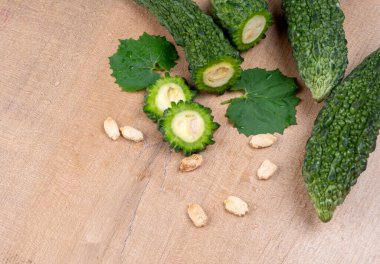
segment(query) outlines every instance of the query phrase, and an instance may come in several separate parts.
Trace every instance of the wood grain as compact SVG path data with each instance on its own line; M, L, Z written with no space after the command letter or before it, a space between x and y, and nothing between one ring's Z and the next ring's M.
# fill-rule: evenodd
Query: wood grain
M182 156L169 150L153 123L142 113L143 93L121 93L110 74L108 58L116 49L119 38L136 38L144 32L163 35L172 38L145 9L130 0L82 0L52 1L1 0L0 5L0 258L0 263L18 264L61 263L326 263L380 263L380 199L379 190L380 148L371 155L366 172L362 175L343 205L337 210L333 221L327 224L319 222L306 194L300 170L304 153L304 147L314 120L321 106L312 101L310 93L303 85L299 95L303 99L297 110L298 125L290 127L272 148L256 151L249 148L247 138L237 133L224 116L226 108L219 103L231 96L200 95L197 100L213 109L216 120L222 125L215 135L217 144L208 148L203 154L205 161L201 168L191 173L179 173L178 166ZM380 5L378 0L344 0L341 4L346 15L345 28L348 40L350 71L368 54L380 46ZM276 25L269 30L268 36L259 46L244 54L244 67L280 68L286 75L297 76L281 13L279 0L271 0L270 4L276 18ZM121 123L134 126L144 131L146 139L145 143L133 144L121 139L114 143L106 137L102 129L102 123L109 114ZM239 218L224 212L222 202L229 195L241 196L253 209L247 217ZM201 229L194 228L186 215L186 205L191 202L201 203L211 219L209 225ZM268 157L280 167L279 172L268 182L258 182L254 173L262 161ZM178 48L181 58L173 73L189 77L182 49ZM199 0L200 7L209 9L209 1Z

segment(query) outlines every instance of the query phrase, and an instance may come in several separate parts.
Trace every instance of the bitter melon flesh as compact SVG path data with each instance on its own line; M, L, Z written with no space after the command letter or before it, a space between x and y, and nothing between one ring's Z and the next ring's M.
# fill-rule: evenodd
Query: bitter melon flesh
M342 203L353 185L355 185L359 176L366 168L369 154L374 151L380 126L380 48L368 57L340 84L334 89L326 101L316 120L311 137L308 141L303 169L303 174L307 189L319 217L322 221L326 222L330 220L336 207Z
M191 0L135 0L146 7L156 16L160 23L170 31L178 45L184 48L189 67L195 86L198 90L218 93L222 93L232 85L233 85L240 76L242 58L225 37L221 29L216 25L211 17L207 15Z
M185 102L181 101L178 103L172 103L172 106L166 110L163 117L159 121L159 130L163 133L165 141L169 142L173 149L178 152L182 150L186 156L199 152L205 149L207 145L214 144L213 137L213 133L219 126L219 124L213 121L213 117L211 114L211 109L194 102Z
M288 35L292 48L294 57L296 61L299 73L306 85L311 91L313 98L317 101L322 101L341 80L344 76L348 61L345 34L343 27L344 15L337 0L283 0L282 5L288 25Z
M265 36L266 31L272 24L272 16L268 9L268 4L266 0L211 0L212 10L212 14L215 19L228 34L229 38L238 50L243 51L250 49L261 41Z
M171 107L171 102L188 101L192 100L196 93L190 89L186 82L183 78L177 76L175 77L166 76L158 80L153 84L147 88L147 94L145 98L144 111L153 121L156 121L162 117L164 112L167 108Z

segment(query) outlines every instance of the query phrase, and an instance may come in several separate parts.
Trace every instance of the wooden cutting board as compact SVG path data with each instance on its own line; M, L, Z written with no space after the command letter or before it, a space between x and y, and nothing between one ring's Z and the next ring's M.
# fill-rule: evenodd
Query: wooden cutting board
M219 103L233 95L228 93L223 96L202 94L196 100L212 108L216 119L221 125L215 136L217 143L202 153L205 161L201 168L191 173L179 173L178 168L182 155L171 151L156 128L142 111L144 92L122 93L110 75L108 57L117 49L118 39L139 37L143 32L165 36L172 41L170 34L142 7L129 0L85 0L51 1L1 0L0 8L0 263L24 264L79 263L268 263L380 263L380 148L369 158L368 167L330 223L324 224L318 220L306 193L301 174L305 143L310 134L314 120L321 106L312 101L309 91L301 84L299 95L302 101L297 110L298 125L289 127L272 148L256 151L248 147L248 138L237 133L224 116L227 107ZM380 46L380 0L342 0L349 51L349 72L371 52ZM245 54L244 67L278 68L288 76L297 76L278 0L273 0L269 3L277 21L261 44ZM146 137L146 142L134 144L121 139L113 143L104 133L102 126L106 116L112 116L122 125L127 124L141 129ZM221 202L229 195L236 195L248 201L251 211L245 218L239 218L225 212ZM194 228L186 214L187 203L200 202L210 217L209 225L201 229ZM279 172L269 181L259 182L254 174L262 161L268 157L279 166ZM182 48L178 48L181 58L173 73L189 77ZM198 5L209 10L209 1L198 0Z

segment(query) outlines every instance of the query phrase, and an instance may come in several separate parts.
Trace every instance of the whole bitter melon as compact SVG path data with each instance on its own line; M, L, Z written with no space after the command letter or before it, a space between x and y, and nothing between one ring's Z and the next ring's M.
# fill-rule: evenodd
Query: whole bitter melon
M359 176L366 169L368 156L375 148L380 125L380 48L368 57L340 84L335 88L325 102L324 106L316 120L312 135L307 144L303 172L304 179L310 196L320 219L325 222L330 220L336 207L342 203Z
M219 127L219 124L213 121L213 117L211 114L211 109L194 102L185 102L181 101L177 104L173 102L171 108L169 108L164 112L164 116L159 121L159 130L163 133L165 141L169 142L172 148L178 152L182 150L186 156L202 151L209 145L216 143L212 140L214 131Z
M311 90L314 99L321 102L341 80L344 76L348 61L345 34L343 27L344 15L337 0L283 0L282 5L288 25L288 36L292 46L293 52L301 78L305 81L306 86Z
M266 0L211 0L212 10L212 14L215 19L228 34L229 37L236 48L241 51L248 50L260 42L265 36L266 31L272 23L272 16L268 9L268 4Z
M177 103L180 101L191 101L194 97L196 95L195 91L191 90L184 79L177 76L173 77L167 76L162 78L161 78L147 88L147 94L145 98L144 111L153 121L157 121L162 117L164 112L167 108L171 107L171 102Z
M231 45L224 35L221 29L213 22L212 18L204 13L193 1L189 0L134 0L146 7L156 16L160 23L170 31L178 45L184 48L190 71L194 82L197 89L217 93L222 93L232 85L233 85L240 76L242 59L239 54Z

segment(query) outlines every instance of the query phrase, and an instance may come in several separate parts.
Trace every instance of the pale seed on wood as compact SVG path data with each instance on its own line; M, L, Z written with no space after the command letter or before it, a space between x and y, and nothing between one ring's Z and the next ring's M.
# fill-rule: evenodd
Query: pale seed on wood
M269 147L273 145L277 140L277 139L278 138L271 134L261 134L253 136L252 137L250 141L250 145L254 148L257 149Z
M110 117L108 117L104 122L104 129L106 133L112 140L116 140L120 137L120 133L118 125L114 119Z
M208 221L208 218L205 212L199 204L190 204L188 205L188 209L187 211L189 216L193 223L196 227L202 227L206 225Z
M262 180L266 180L272 177L272 176L276 171L278 167L275 164L268 160L265 160L260 167L257 172L257 175L258 179Z
M201 166L202 162L203 162L203 158L201 155L197 154L194 154L189 157L184 158L181 162L179 168L181 172L189 172L194 170Z
M140 142L144 140L144 136L142 132L132 127L128 126L124 126L120 128L120 132L121 131L124 138L128 140L130 140L136 142Z
M234 196L229 196L224 202L225 209L229 212L237 216L244 216L249 211L248 206L248 204L238 197Z

